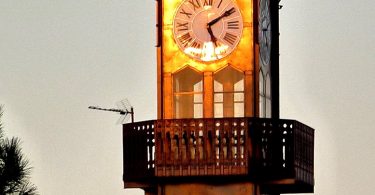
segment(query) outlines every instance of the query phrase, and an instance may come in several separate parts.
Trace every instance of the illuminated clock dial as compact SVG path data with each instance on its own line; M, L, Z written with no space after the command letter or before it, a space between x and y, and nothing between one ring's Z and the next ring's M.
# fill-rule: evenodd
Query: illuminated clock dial
M260 56L260 62L261 60L263 66L268 67L270 63L271 47L271 22L270 17L269 0L260 0L259 3L259 42L260 52L259 50Z
M196 60L209 62L221 59L229 55L236 47L240 41L242 35L243 21L240 11L236 3L231 0L183 0L182 2L176 11L173 22L173 32L175 41L181 51L190 57Z

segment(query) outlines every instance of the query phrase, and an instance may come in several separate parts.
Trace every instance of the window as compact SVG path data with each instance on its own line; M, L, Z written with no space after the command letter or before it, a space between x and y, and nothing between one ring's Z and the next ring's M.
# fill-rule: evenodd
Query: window
M227 117L244 117L244 73L237 70L229 66L220 71L214 75L214 118Z
M271 83L270 74L267 74L265 78L261 69L259 72L259 117L264 117L271 118L271 110L272 106L271 93Z
M174 112L175 118L203 118L203 86L202 75L191 68L187 67L174 75L173 77L174 89Z
M262 71L260 71L259 74L259 117L265 117L265 92L264 79Z
M266 75L265 92L265 101L266 99L265 106L265 113L267 118L271 118L271 110L272 106L271 97L271 83L270 74L268 74Z

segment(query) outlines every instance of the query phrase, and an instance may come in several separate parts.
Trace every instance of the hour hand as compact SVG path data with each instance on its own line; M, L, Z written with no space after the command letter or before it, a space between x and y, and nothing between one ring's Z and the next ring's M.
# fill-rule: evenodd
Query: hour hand
M207 29L209 34L211 38L211 42L213 42L215 46L217 46L217 42L216 44L217 39L214 35L210 26L208 26Z

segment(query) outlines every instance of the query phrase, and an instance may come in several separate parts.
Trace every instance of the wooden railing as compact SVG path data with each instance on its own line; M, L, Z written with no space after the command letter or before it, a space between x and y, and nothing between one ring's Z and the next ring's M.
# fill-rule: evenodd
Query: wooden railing
M248 135L246 118L232 118L230 119L195 119L173 120L163 120L157 121L155 130L156 134L156 167L155 174L160 177L171 176L188 176L223 175L232 175L247 174L248 170L248 154L251 143Z
M314 130L306 125L293 120L253 118L215 118L211 119L178 119L149 121L129 124L124 124L124 182L152 182L166 178L180 178L214 176L240 176L256 182L267 182L286 179L291 179L296 183L302 183L310 187L314 185Z

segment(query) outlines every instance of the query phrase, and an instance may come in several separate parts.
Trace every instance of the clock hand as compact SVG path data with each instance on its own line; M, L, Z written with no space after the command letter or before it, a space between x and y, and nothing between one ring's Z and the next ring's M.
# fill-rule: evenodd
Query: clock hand
M234 7L226 11L221 15L217 18L208 23L208 26L211 26L218 22L219 20L225 17L227 17L234 13L235 12L235 8Z
M214 35L212 31L211 26L208 26L207 29L209 34L211 38L211 40L214 44L216 48L217 44L217 42L216 44L217 39Z

